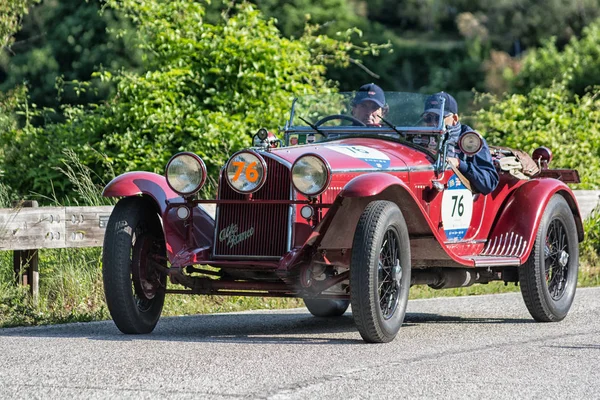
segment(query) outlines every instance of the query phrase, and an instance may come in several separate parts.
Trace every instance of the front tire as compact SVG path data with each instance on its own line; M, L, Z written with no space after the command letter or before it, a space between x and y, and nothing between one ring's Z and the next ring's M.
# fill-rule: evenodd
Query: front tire
M566 201L562 196L557 194L551 198L544 212L536 237L533 249L527 261L519 270L519 279L523 298L530 313L535 320L541 322L553 322L563 320L568 312L574 299L577 283L579 261L578 257L579 253L577 231L573 215Z
M349 300L337 299L304 299L304 303L311 314L317 317L337 317L343 315L349 306Z
M129 197L120 200L114 208L107 225L103 251L103 274L104 288L107 305L114 322L120 331L127 334L142 334L152 332L160 317L164 303L166 286L166 275L163 270L166 266L166 249L161 223L151 200L140 197Z
M373 343L389 342L394 339L404 320L411 280L410 247L408 230L401 211L394 203L387 201L374 201L369 204L360 217L354 237L350 270L351 303L354 320L361 336L366 342Z

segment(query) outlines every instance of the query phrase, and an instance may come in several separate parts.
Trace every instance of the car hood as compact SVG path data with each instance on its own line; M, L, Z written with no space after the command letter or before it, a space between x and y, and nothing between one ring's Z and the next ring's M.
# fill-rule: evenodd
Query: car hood
M270 152L293 165L297 158L309 153L314 153L323 157L329 164L333 172L352 170L385 170L390 169L395 170L410 167L424 167L431 166L433 162L432 158L426 154L413 148L397 142L371 138L348 138L330 142L318 143L274 149Z

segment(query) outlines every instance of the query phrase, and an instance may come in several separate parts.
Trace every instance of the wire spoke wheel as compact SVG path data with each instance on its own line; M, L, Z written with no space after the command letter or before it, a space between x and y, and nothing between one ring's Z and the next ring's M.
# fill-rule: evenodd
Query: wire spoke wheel
M396 204L388 201L373 201L367 206L360 217L354 236L350 269L351 304L354 321L362 337L366 342L375 343L389 342L395 338L404 319L410 285L410 247L408 231L403 215Z
M546 283L550 294L553 300L559 300L565 292L568 275L568 260L569 256L567 244L566 229L562 223L558 220L553 220L549 227L546 239L545 258Z
M399 260L399 241L397 233L393 229L389 229L385 234L383 243L380 251L378 271L378 288L380 308L385 320L389 319L394 313L398 305L400 291L399 276L401 280L402 269Z
M532 251L526 263L519 268L519 280L524 301L530 313L535 320L545 322L560 321L567 315L575 295L579 262L577 229L571 209L564 198L557 194L552 197L545 210L540 223Z

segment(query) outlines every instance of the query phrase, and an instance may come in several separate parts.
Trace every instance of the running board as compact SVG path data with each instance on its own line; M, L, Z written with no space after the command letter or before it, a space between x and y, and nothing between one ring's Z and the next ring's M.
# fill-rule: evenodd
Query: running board
M521 262L519 257L509 256L480 256L470 256L464 257L464 259L473 261L476 267L483 267L506 266L520 266Z

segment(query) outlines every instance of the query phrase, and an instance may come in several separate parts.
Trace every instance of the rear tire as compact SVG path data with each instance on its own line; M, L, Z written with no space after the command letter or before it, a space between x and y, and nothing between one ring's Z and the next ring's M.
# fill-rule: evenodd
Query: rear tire
M166 247L161 223L152 201L139 197L129 197L120 200L114 208L107 225L103 251L103 274L104 288L107 305L114 322L120 331L127 334L140 334L152 332L160 317L164 303L166 286L166 275L161 267L166 268Z
M404 319L411 279L411 264L409 234L403 215L394 203L387 201L374 201L369 204L360 217L354 237L350 270L351 305L355 323L362 337L366 342L375 343L389 342L394 339Z
M578 259L579 251L577 230L572 212L566 201L562 196L557 194L551 198L544 212L536 237L533 249L527 261L519 270L519 278L523 299L530 313L535 320L541 322L552 322L564 319L571 307L575 294L577 283L579 263Z
M317 317L337 317L343 315L349 307L350 302L349 300L335 299L304 299L304 303L311 314Z

